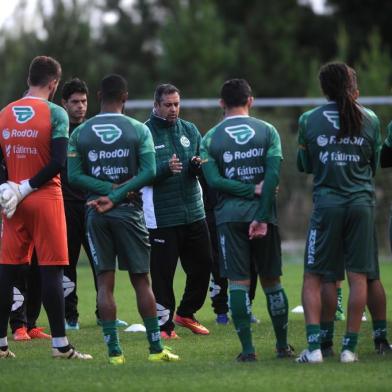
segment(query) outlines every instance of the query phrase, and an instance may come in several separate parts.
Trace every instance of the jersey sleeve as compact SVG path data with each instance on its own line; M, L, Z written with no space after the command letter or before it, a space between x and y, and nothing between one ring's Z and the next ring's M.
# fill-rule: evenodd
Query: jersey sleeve
M283 160L282 151L280 137L278 132L274 126L270 125L269 124L270 136L270 144L267 153L267 158L275 157L279 157Z
M59 138L68 138L69 132L69 119L67 113L64 109L59 106L49 102L50 112L51 112L52 134L52 139Z
M307 118L305 113L299 119L298 141L297 160L297 167L300 172L312 173L312 167L306 140L306 124Z
M140 155L148 153L152 153L155 154L155 150L153 138L150 129L145 124L134 121L133 122L131 118L130 120L137 131L138 132L139 146L139 153Z

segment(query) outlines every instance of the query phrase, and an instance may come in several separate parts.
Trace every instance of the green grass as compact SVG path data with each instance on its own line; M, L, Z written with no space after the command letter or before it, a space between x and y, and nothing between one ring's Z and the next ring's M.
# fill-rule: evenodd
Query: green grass
M70 341L80 350L91 353L95 358L91 361L68 361L51 359L48 341L15 342L9 337L11 349L18 355L15 360L0 361L1 391L68 391L72 390L89 391L208 391L231 391L262 390L297 391L386 390L390 388L392 357L381 357L374 354L371 336L371 322L363 322L359 346L360 362L348 365L339 364L336 358L327 359L322 365L299 365L290 360L279 360L275 358L273 332L266 309L264 295L258 286L253 310L262 323L253 327L254 341L259 359L257 363L235 363L234 358L240 351L240 345L232 325L217 327L208 297L202 310L196 315L211 331L210 336L197 336L181 327L176 327L181 339L169 343L181 357L180 363L151 363L147 361L147 342L143 333L122 333L120 337L127 361L124 366L114 367L107 364L107 354L100 328L95 325L94 308L95 296L90 269L84 262L79 265L79 305L81 330L69 332ZM116 296L118 307L118 317L132 323L141 322L135 308L135 299L125 273L117 273ZM300 257L285 257L291 261L285 264L283 282L289 297L290 309L299 304L302 273ZM303 315L290 314L289 327L289 340L299 353L305 346ZM384 262L381 266L383 281L387 291L389 303L392 299L388 289L392 286L392 263ZM344 323L338 321L336 328L335 345L338 350L344 330ZM180 267L176 277L177 294L182 293L184 276ZM47 326L46 316L43 310L40 319L40 325ZM347 287L344 285L344 295L347 300Z

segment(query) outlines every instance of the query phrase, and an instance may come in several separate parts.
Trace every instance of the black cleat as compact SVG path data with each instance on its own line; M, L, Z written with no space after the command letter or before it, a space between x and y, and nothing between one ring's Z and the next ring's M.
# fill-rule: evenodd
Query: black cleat
M295 353L294 355L295 350L292 346L288 344L287 347L283 348L277 348L276 350L277 354L277 358L291 358L295 356Z
M256 355L255 353L251 353L247 354L240 353L236 358L236 361L239 362L252 362L257 361Z
M388 354L392 354L392 347L389 343L387 339L375 339L374 342L375 349L378 354L383 355Z

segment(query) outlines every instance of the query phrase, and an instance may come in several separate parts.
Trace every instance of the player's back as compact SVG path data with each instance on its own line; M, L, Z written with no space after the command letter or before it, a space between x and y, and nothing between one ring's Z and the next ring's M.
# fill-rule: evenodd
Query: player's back
M43 99L32 97L25 97L21 99L13 102L4 108L0 114L0 142L9 180L18 183L23 180L32 178L43 168L48 164L51 158L51 139L57 136L66 137L68 126L67 117L63 109L58 106ZM61 197L60 176L56 175L37 191L32 194L36 197Z

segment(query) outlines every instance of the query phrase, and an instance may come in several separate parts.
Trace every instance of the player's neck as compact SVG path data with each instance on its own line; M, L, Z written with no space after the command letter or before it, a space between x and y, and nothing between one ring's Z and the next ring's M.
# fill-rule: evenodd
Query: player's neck
M28 91L25 96L30 96L40 98L46 100L48 100L50 95L50 91L46 88L35 86L30 86Z
M123 103L120 104L116 102L112 103L102 103L101 106L101 113L120 113L120 115L123 111Z
M225 113L225 117L240 116L248 116L249 114L249 109L246 107L235 107L233 108L227 109Z

